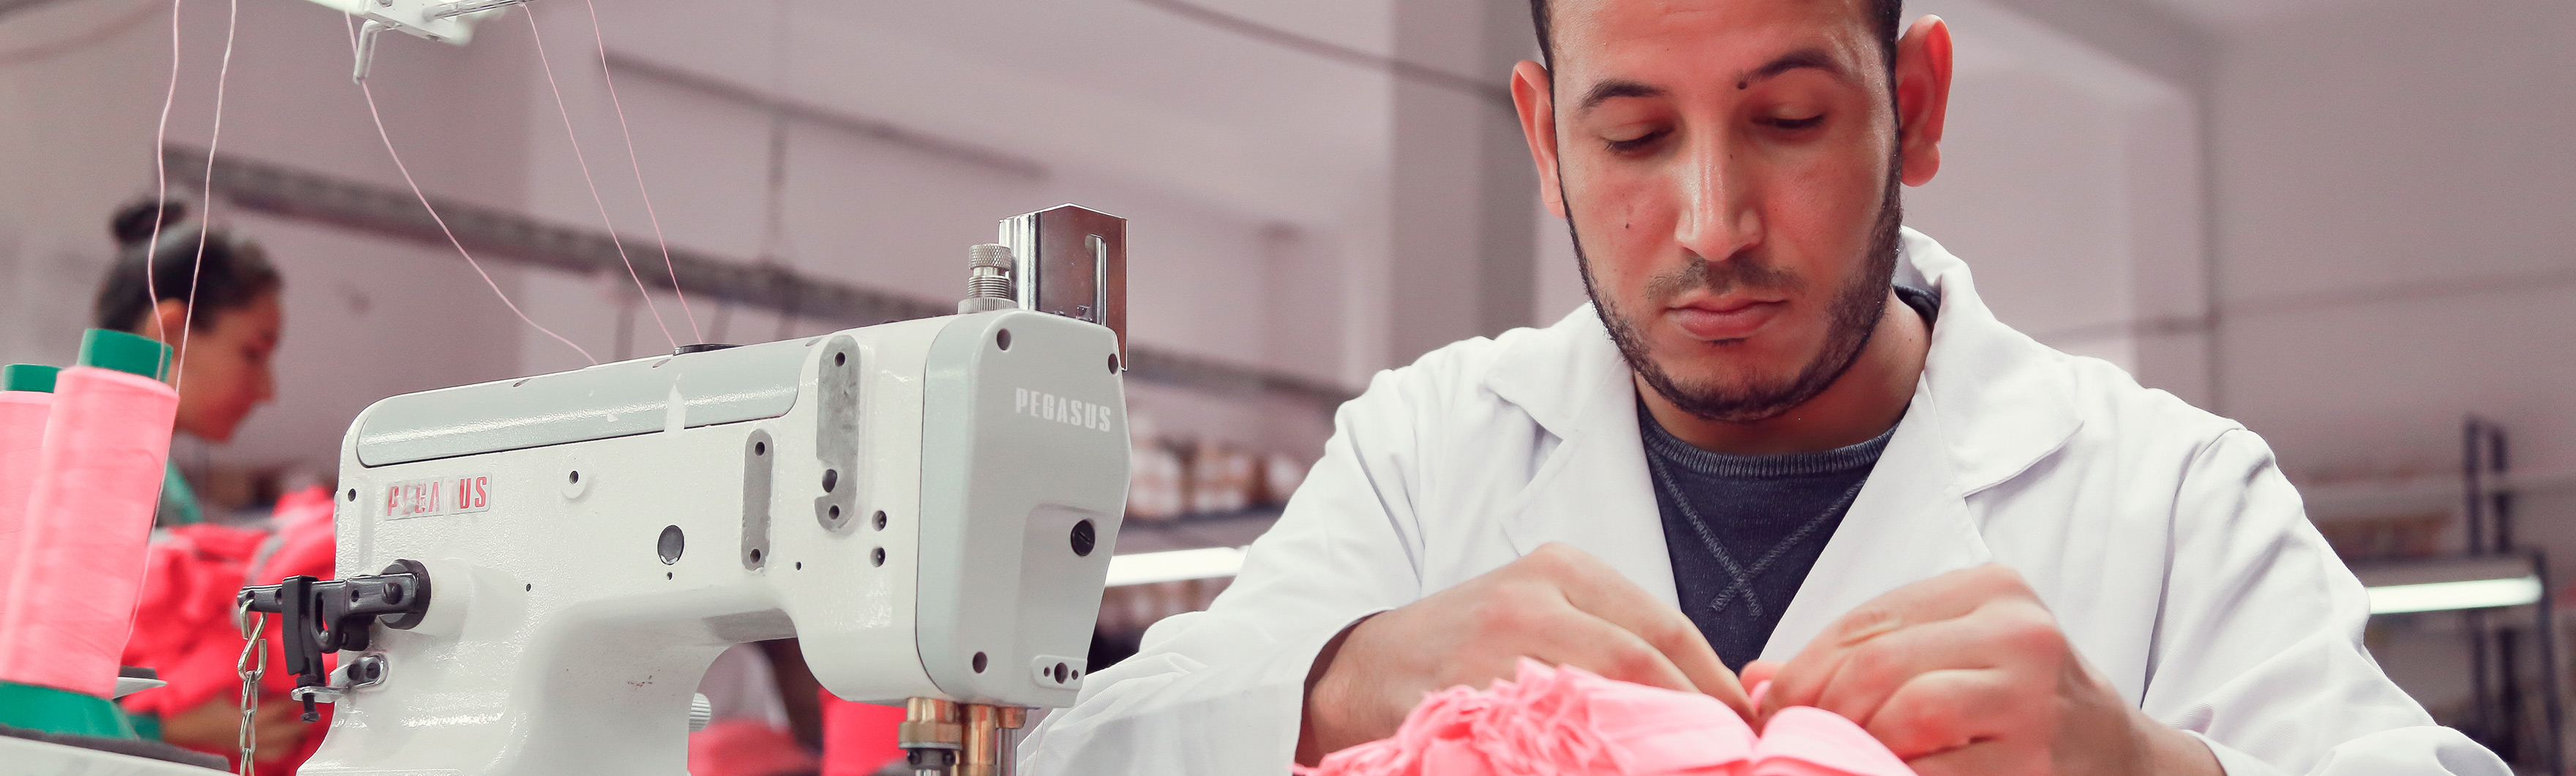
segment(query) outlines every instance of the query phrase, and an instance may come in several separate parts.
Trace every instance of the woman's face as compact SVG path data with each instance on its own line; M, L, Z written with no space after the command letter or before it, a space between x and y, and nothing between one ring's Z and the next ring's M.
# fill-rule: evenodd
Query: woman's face
M271 358L282 333L282 312L278 292L259 295L249 304L216 312L208 323L187 335L183 351L173 355L179 361L176 383L180 393L176 426L180 430L213 442L226 442L255 407L271 400L275 394ZM175 341L179 330L174 326L167 331ZM176 317L184 317L184 309Z

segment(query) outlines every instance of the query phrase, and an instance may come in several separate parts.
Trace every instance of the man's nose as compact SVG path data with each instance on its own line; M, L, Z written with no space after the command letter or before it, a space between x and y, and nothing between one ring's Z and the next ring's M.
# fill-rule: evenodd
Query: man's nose
M1683 248L1710 261L1723 261L1760 244L1764 236L1756 195L1744 165L1736 159L1722 133L1705 133L1690 144L1676 161L1677 200L1681 210L1676 220L1676 240Z

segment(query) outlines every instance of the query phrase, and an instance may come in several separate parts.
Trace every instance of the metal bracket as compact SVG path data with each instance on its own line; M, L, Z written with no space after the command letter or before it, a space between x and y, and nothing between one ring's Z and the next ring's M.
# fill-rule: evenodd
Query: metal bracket
M1000 243L1008 247L1019 264L1012 275L1019 307L1081 320L1111 328L1118 336L1122 359L1126 352L1126 219L1070 204L1005 219L1000 224Z
M531 0L354 0L346 3L329 0L316 1L334 7L353 4L355 8L342 8L367 21L359 33L352 80L362 84L369 75L378 37L384 30L395 30L428 40L463 45L470 41L474 23L498 14L509 6L523 4Z
M378 653L367 653L343 664L332 672L326 685L292 688L288 694L290 698L310 704L317 703L332 703L357 690L382 684L387 673L385 656Z
M243 587L236 598L249 611L280 614L287 670L297 676L297 687L289 695L304 703L306 722L319 719L313 704L334 701L351 687L371 685L382 680L384 664L380 655L372 664L362 657L353 663L362 666L352 686L346 671L325 673L322 657L326 652L365 650L369 644L370 626L381 620L388 628L406 629L419 625L428 610L432 590L425 565L413 560L399 560L379 575L325 581L302 575L288 577L277 585Z

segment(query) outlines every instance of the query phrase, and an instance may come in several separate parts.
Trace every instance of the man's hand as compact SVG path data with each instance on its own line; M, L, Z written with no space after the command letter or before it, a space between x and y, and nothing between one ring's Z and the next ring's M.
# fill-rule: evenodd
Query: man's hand
M1998 564L1946 574L1892 591L1842 617L1786 664L1755 663L1745 669L1747 682L1773 681L1758 712L1762 722L1786 706L1812 706L1835 712L1858 723L1924 776L1955 774L2221 774L2216 758L2196 739L2153 720L2129 704L2083 662L2050 613L2017 573Z
M1684 614L1657 600L1598 559L1569 546L1551 543L1505 566L1401 608L1383 612L1354 624L1318 657L1309 681L1298 759L1310 765L1326 753L1391 735L1426 694L1460 684L1483 688L1493 680L1514 676L1518 659L1526 656L1553 664L1580 667L1606 677L1671 689L1706 693L1741 711L1749 710L1741 686Z

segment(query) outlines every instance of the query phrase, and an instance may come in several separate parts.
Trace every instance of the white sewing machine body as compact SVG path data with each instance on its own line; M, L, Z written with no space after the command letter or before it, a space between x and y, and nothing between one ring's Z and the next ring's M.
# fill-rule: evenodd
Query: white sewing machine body
M326 740L303 774L683 774L693 690L711 660L729 644L796 636L817 680L840 697L881 703L927 698L1004 707L1065 707L1078 690L1103 580L1122 514L1129 451L1116 333L1101 325L1033 311L1005 310L877 325L805 339L618 362L569 372L392 397L367 409L344 438L336 527L339 576L346 580L409 559L427 569L429 605L410 629L376 627L364 654L381 656L381 676L342 693Z

